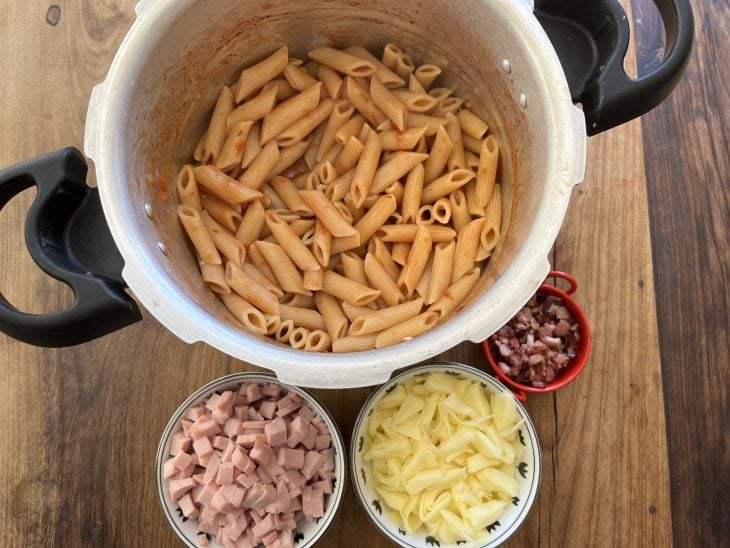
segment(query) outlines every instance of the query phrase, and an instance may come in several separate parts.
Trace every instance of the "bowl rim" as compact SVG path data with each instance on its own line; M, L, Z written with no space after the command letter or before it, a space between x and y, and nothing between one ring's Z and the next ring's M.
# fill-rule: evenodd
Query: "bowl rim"
M358 435L363 426L366 412L377 397L395 381L422 372L445 367L452 368L486 381L494 387L513 396L517 405L518 410L525 420L526 429L532 446L535 465L529 494L521 505L522 509L515 520L509 525L501 535L484 544L480 548L492 548L502 544L511 538L527 518L533 506L539 492L542 461L542 457L536 429L529 414L520 401L510 389L488 373L472 366L456 362L444 361L433 361L424 363L398 371L385 383L374 389L362 406L353 426L349 447L350 452L348 462L350 479L359 504L362 510L381 534L398 545L410 548L422 548L421 546L408 543L401 538L396 537L386 528L381 524L382 518L378 519L370 510L361 487L361 482L355 466L356 446Z
M262 382L273 382L285 389L298 393L322 418L330 430L332 444L336 449L335 458L339 465L340 474L336 478L340 488L333 491L335 497L331 512L318 523L315 534L305 543L297 546L303 548L314 545L328 530L340 511L345 495L347 480L347 469L346 446L336 421L327 408L310 392L304 388L280 382L274 373L249 371L228 374L213 380L198 388L179 405L165 426L158 444L155 460L155 474L157 497L164 516L179 540L190 548L197 548L198 544L193 544L179 527L177 522L178 518L169 512L164 498L164 480L162 476L162 468L166 459L165 446L179 424L185 411L198 400L209 392L229 384L256 380Z
M591 352L592 338L590 324L586 315L579 303L572 296L573 291L567 291L555 286L543 282L538 289L535 294L554 296L560 298L563 303L570 311L574 319L577 323L581 338L575 357L570 360L569 367L564 368L553 381L543 388L522 384L507 376L499 367L492 352L490 339L492 335L481 342L486 361L500 381L512 388L519 391L538 394L552 392L560 389L575 381L587 364ZM518 400L524 401L524 394L517 393ZM562 273L551 272L548 277Z

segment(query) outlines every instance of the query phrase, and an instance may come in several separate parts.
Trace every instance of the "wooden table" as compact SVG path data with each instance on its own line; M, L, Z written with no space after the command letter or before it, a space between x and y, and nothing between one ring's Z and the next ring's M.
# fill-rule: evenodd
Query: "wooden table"
M728 397L730 311L730 182L730 97L725 77L730 71L730 14L726 0L697 0L697 47L685 79L668 101L648 116L590 140L586 181L577 189L552 258L554 267L573 273L582 284L577 295L591 321L595 339L589 365L578 381L556 395L529 398L527 406L537 426L544 456L543 478L536 507L509 546L729 546L730 517L730 401ZM61 350L37 349L0 337L0 546L178 546L155 500L153 461L159 436L171 412L193 390L207 381L248 367L204 345L187 347L146 314L145 321L92 344ZM59 9L39 0L5 0L0 15L0 167L71 144L81 148L87 101L93 84L103 79L114 53L133 19L134 0L111 2L61 1ZM0 290L20 309L39 313L59 309L70 302L70 290L40 273L24 251L22 224L33 195L28 191L0 214ZM662 37L650 0L623 0L641 37L630 49L627 64L643 73L655 64ZM361 513L350 490L344 508L322 546L383 546L387 544ZM319 391L347 436L368 389L334 392ZM462 344L443 357L483 366L477 345Z

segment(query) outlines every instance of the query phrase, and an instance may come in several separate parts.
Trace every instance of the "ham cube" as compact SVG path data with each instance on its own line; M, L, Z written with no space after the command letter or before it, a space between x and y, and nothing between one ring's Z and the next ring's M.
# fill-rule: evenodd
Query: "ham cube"
M237 436L236 443L244 447L249 448L253 447L256 442L266 442L266 438L265 434L261 433L259 434L241 434Z
M236 401L236 393L229 391L225 391L221 396L218 401L216 407L220 410L224 412L229 415L231 414Z
M307 424L301 416L297 416L290 424L288 430L287 446L290 448L295 448L305 438L308 433Z
M198 517L199 513L189 493L184 496L179 501L180 508L185 516L186 518L194 519Z
M324 499L322 491L316 488L305 487L303 492L302 503L302 509L306 517L310 519L320 518L324 516ZM309 490L309 496L307 496L307 490Z
M181 451L188 451L192 443L192 438L186 435L186 433L182 431L178 431L173 434L171 438L170 455L177 455Z
M169 479L173 477L177 474L178 470L173 461L174 459L170 457L163 465L163 479Z
M169 490L170 496L174 501L178 501L180 499L190 490L195 487L196 483L192 478L187 478L183 479L174 479L169 482Z
M237 418L231 418L226 421L223 427L223 431L228 438L232 438L240 433L240 428L242 424L241 420Z
M196 421L199 418L205 416L204 406L199 406L192 407L185 413L184 418L192 422Z
M299 414L304 419L307 421L311 421L316 415L314 411L308 406L307 405L303 405L300 409Z
M294 548L294 537L293 530L295 526L291 528L286 528L280 531L280 539L279 537L281 548Z
M259 409L259 413L266 419L272 419L274 416L277 409L276 402L272 401L265 401L261 403Z
M284 407L279 409L276 413L276 417L284 417L290 415L296 411L303 405L299 402L294 402Z
M206 403L205 407L208 411L212 413L212 412L217 406L217 404L221 397L221 395L217 393L215 393L211 395Z
M276 500L276 489L273 484L265 484L262 488L262 493L259 499L254 501L251 506L254 509L263 509L268 505Z
M211 505L208 505L203 507L202 511L200 513L200 519L201 525L200 530L212 534L216 534L219 528L216 526L209 529L204 529L202 526L203 523L208 523L214 525L216 521L218 513Z
M222 489L219 489L215 494L210 502L210 507L214 509L217 512L224 513L229 512L234 509L233 505L226 499L222 492Z
M287 470L284 477L284 480L287 481L290 492L292 487L297 487L301 489L306 483L306 479L299 470Z
M282 388L281 385L274 383L266 383L263 388L263 395L267 397L276 398L280 396Z
M323 451L331 446L331 437L328 433L323 435L316 436L315 450L319 451Z
M240 487L235 484L222 485L219 491L226 499L229 502L236 508L241 508L243 500L246 494L246 490Z
M233 483L234 477L234 467L233 463L227 462L229 463L223 463L219 466L216 478L216 483L219 485L225 485ZM305 458L305 464L306 462L306 456Z
M304 450L298 449L292 449L285 447L279 447L278 454L277 463L285 469L301 469L304 465L304 460L305 454Z
M276 529L278 523L278 519L276 514L268 514L267 516L253 527L253 533L256 538L261 539L268 534Z
M283 512L288 508L291 503L291 499L288 491L284 482L281 480L277 483L276 494L276 498L275 503L277 512Z
M248 489L252 488L259 480L258 475L254 472L249 473L243 473L239 475L236 479L237 483Z
M324 457L320 452L314 451L308 451L305 455L304 460L304 464L301 471L305 478L309 480L313 478L315 474L319 471L324 461Z
M202 437L193 442L193 448L195 452L198 457L207 457L213 453L213 448L208 437Z
M292 491L289 492L291 498L291 502L289 506L286 510L287 513L291 512L292 513L302 510L301 501L301 491L298 495L294 495Z
M327 480L322 480L315 482L311 483L312 488L316 488L321 490L323 493L328 495L333 493L333 483L331 479L325 479Z
M266 436L268 445L272 447L283 445L287 442L287 426L285 421L279 417L266 424L264 428L264 432Z
M185 436L189 437L190 435L189 431L193 423L193 421L186 419L184 419L180 422L182 422L182 429Z
M222 451L227 447L229 440L224 436L215 436L212 441L213 448Z
M257 441L254 445L249 454L250 458L251 458L259 464L267 464L272 454L272 450L270 446L264 443Z
M270 533L262 538L262 541L266 547L272 546L278 541L279 537L279 536L277 531L271 531Z
M214 420L202 418L194 422L190 429L190 433L193 440L195 441L203 437L211 437L219 433L220 429Z
M204 482L207 484L215 481L218 471L220 464L220 458L215 454L211 454L205 473L204 478Z
M334 460L334 448L330 448L320 452L324 458L324 461L320 469L324 472L329 472L334 470L335 461Z
M205 484L200 492L195 498L194 496L194 501L203 506L209 505L211 500L218 490L217 486L213 483Z
M258 401L262 396L262 391L260 385L257 383L246 383L245 393L247 400L249 404Z
M249 407L246 405L238 405L234 407L234 416L238 419L243 420L248 419L249 415Z
M312 422L318 430L321 435L330 434L329 430L326 424L320 417L316 417Z
M262 482L265 484L269 484L274 483L274 479L267 471L263 466L259 466L256 470L257 474Z
M200 533L198 536L198 544L200 547L207 548L209 545L208 536L204 533Z
M239 447L233 441L229 439L228 444L222 454L221 459L224 462L231 462L233 453Z
M233 452L231 456L231 461L237 469L243 472L252 472L255 468L255 464L248 456L244 449L240 447L236 446L236 448Z

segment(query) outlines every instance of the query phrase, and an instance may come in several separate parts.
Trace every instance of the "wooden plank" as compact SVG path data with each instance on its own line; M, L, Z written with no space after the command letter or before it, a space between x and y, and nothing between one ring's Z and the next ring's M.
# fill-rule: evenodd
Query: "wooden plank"
M696 45L685 79L666 103L643 119L643 135L648 183L659 327L668 430L675 546L729 546L730 486L730 396L726 379L730 374L730 190L730 148L727 131L730 126L730 94L726 79L730 66L728 55L716 55L730 46L727 2L723 0L698 0L693 2L696 18ZM635 25L643 30L638 50L640 75L645 75L657 66L663 46L663 35L652 30L660 27L658 15L651 1L640 0L634 13Z

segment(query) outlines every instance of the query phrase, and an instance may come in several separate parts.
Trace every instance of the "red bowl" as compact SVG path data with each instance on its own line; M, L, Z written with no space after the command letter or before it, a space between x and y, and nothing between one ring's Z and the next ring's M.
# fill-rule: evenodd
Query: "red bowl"
M575 357L569 362L563 370L558 373L557 377L544 388L539 388L518 383L503 372L498 365L494 357L489 339L483 340L482 345L485 356L494 373L501 381L512 389L520 401L526 401L526 392L533 393L545 393L554 391L567 385L575 379L585 366L590 353L591 343L591 333L587 317L581 308L571 296L578 288L577 282L574 277L566 273L558 271L551 271L547 278L560 278L566 280L571 286L565 291L557 287L543 283L538 290L537 294L548 295L558 297L570 312L573 318L578 324L580 339Z

